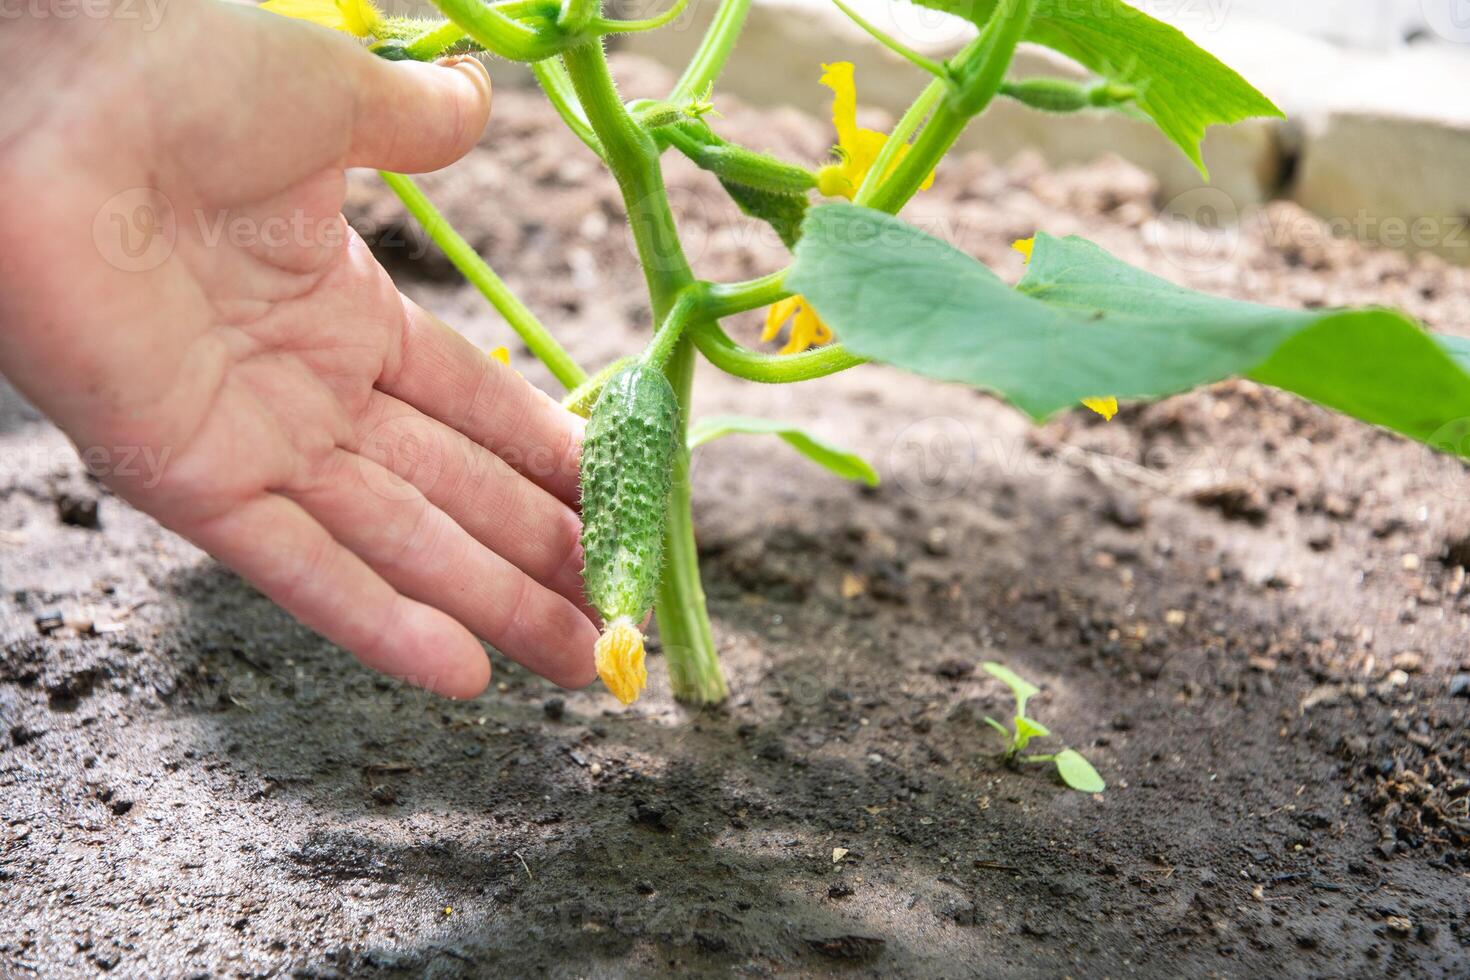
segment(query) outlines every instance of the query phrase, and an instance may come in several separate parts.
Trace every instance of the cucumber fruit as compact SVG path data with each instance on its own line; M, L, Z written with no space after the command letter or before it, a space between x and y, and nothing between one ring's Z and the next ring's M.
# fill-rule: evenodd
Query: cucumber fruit
M644 642L639 626L652 608L662 569L664 536L673 465L678 448L679 406L670 383L658 369L637 362L615 373L605 383L589 416L580 469L585 596L606 623L595 650L599 677L624 705L635 700L647 681Z

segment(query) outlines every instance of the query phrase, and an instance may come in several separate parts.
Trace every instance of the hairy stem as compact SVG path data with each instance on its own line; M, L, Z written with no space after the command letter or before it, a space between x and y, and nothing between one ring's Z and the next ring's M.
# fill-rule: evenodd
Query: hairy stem
M896 214L917 191L952 146L971 119L985 109L998 92L1015 51L1029 24L1036 0L1001 0L981 34L954 59L950 70L954 81L908 152L865 203L875 209Z
M715 82L727 62L744 24L750 8L751 0L721 0L721 4L704 38L669 97L669 101L677 103L700 96Z
M533 354L548 368L559 383L571 391L587 379L586 373L494 271L456 231L408 176L380 171L380 176L402 201L407 209L466 279L484 295L515 331Z
M565 124L580 140L600 158L604 156L602 147L586 118L562 62L558 59L553 58L533 63L531 69L538 83Z
M701 297L698 284L692 284L681 292L642 356L643 362L648 365L661 368L666 364L683 337L692 317L700 311Z
M738 344L713 322L705 322L696 327L691 335L701 354L715 366L727 373L755 382L773 384L795 383L827 376L867 363L866 359L852 353L839 342L793 354L771 354L751 350Z

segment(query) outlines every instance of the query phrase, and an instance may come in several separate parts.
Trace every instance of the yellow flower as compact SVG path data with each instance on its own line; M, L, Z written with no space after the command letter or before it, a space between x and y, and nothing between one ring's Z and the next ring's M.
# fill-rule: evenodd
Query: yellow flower
M857 104L853 64L848 62L823 64L824 72L820 81L834 93L832 117L838 140L836 150L839 162L823 167L818 174L818 191L826 196L853 199L888 139L886 134L857 126L856 118ZM791 320L791 331L780 354L800 353L811 347L830 343L834 338L833 332L800 296L795 296L770 306L761 340L768 343L776 338L787 321ZM909 150L906 144L895 157L889 173ZM927 189L932 185L934 176L931 172L920 188Z
M304 20L359 37L366 37L374 34L383 19L381 13L371 0L267 0L260 8L279 15Z
M788 319L793 321L787 342L780 350L781 354L799 353L813 346L829 343L833 338L833 333L801 296L794 296L776 303L769 308L765 326L761 338L762 343L774 340Z
M1110 421L1117 413L1119 409L1118 403L1115 397L1108 396L1104 397L1092 397L1082 399L1082 404L1086 407ZM1014 242L1012 248L1023 256L1025 262L1029 263L1033 255L1035 238L1018 240Z
M639 629L626 617L621 617L606 625L594 648L595 665L600 677L609 690L622 704L627 705L636 700L647 682L644 639Z
M888 138L886 134L857 126L856 118L857 104L853 64L849 62L823 64L824 73L819 81L834 93L832 119L838 138L837 150L839 162L823 167L818 174L818 189L824 195L852 199L863 182ZM906 143L893 159L889 172L903 159L909 148ZM927 190L932 184L935 176L931 173L920 187Z
M508 366L510 363L510 359L508 349L504 346L498 346L489 352L489 356L493 359Z

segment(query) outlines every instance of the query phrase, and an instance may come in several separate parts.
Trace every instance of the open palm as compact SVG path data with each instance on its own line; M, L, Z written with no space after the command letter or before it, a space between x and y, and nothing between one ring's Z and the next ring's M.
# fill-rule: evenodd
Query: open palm
M340 215L346 166L422 171L447 165L474 145L489 113L489 80L479 65L435 66L384 63L325 31L225 5L174 7L156 35L97 42L107 86L57 103L45 124L0 150L0 177L11 187L46 186L45 197L29 201L25 225L0 231L5 330L0 355L4 372L86 450L142 449L161 463L156 474L105 473L119 494L227 563L294 615L377 669L451 696L472 697L489 681L489 665L476 636L559 684L577 687L592 680L595 628L581 604L579 522L574 510L581 421L402 296ZM173 53L168 59L105 56L158 43Z

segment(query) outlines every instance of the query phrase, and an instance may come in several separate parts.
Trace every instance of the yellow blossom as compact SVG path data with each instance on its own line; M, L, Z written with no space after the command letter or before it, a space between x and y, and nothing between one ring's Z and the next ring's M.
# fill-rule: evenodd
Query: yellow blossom
M509 365L510 361L508 349L504 346L499 346L490 351L489 357L505 365Z
M798 353L813 346L829 343L833 338L832 331L817 315L801 296L794 296L775 303L769 308L765 326L761 337L762 343L774 340L787 320L791 319L791 329L787 342L781 349L780 354Z
M621 617L608 624L597 641L594 650L595 663L599 676L610 691L622 704L627 705L636 700L647 682L644 639L640 631L628 617Z
M818 191L826 196L853 199L889 137L885 134L858 126L856 119L857 103L853 64L849 62L824 63L821 83L833 92L832 120L838 139L836 150L839 162L823 167L818 174ZM834 338L833 332L800 296L795 296L770 306L761 340L768 343L776 338L787 321L791 321L790 334L780 354L796 354L815 346L830 343ZM890 173L908 151L908 145L903 145L889 168ZM920 188L927 189L932 185L934 176L931 172Z
M849 62L824 63L821 83L834 93L832 117L838 139L837 150L839 162L823 167L818 174L818 189L823 195L844 197L851 200L867 176L888 138L886 134L858 126L856 119L857 104L853 64ZM909 148L906 143L893 159L889 172L903 159ZM920 187L925 190L933 184L932 172Z
M374 34L382 20L382 14L370 0L267 0L260 8L279 15L304 20L359 37L366 37Z
M1110 422L1117 413L1119 408L1116 398L1111 396L1104 397L1092 397L1082 399L1082 404L1089 409L1100 415ZM1029 263L1033 255L1035 239L1029 238L1015 241L1011 247L1023 256L1025 262Z

